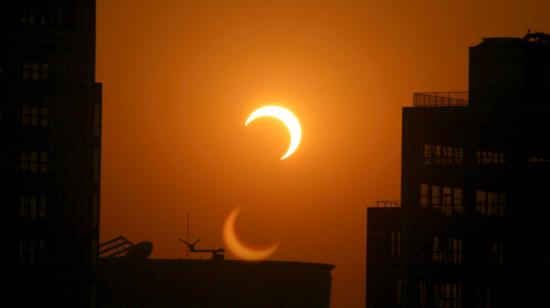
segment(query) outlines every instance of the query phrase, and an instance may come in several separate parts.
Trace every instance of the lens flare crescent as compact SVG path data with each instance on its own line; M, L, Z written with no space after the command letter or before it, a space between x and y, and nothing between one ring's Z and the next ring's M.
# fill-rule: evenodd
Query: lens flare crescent
M240 259L254 261L264 260L273 254L277 250L279 246L278 242L274 243L269 246L265 248L259 249L255 249L247 246L242 243L241 242L236 234L235 229L235 221L237 217L241 210L241 208L234 208L228 216L224 224L223 231L223 237L225 244L226 248L228 249L236 256Z

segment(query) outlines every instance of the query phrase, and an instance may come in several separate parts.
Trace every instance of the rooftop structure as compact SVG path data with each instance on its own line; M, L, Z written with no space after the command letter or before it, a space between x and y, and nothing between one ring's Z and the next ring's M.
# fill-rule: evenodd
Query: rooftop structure
M212 259L206 260L173 260L168 259L160 260L150 259L143 252L150 252L149 245L141 244L131 245L126 248L127 253L116 253L119 240L105 243L105 251L112 250L114 254L109 253L100 259L97 280L97 294L98 306L103 307L304 307L329 307L333 265L313 263L269 261L251 262L231 260L216 257L218 249L207 249L198 251L212 253Z

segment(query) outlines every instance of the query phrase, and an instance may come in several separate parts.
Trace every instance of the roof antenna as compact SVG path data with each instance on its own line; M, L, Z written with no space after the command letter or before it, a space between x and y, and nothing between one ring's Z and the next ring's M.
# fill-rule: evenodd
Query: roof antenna
M189 233L190 217L190 213L191 212L187 211L186 224L186 242L189 242ZM186 252L185 258L188 259L189 249L187 249Z

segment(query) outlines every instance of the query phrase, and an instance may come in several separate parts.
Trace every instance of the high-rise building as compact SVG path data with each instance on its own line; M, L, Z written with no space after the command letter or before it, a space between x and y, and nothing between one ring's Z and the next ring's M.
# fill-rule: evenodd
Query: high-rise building
M51 1L29 0L8 0L0 5L0 161L1 211L0 226L4 241L0 262L7 286L2 287L6 292L1 301L0 306L17 307L89 307L93 305L94 275L96 265L99 215L99 189L101 138L101 85L95 82L95 0L61 0Z
M367 242L367 307L550 307L550 282L546 279L550 268L550 246L548 242L550 215L548 192L550 183L550 36L542 33L529 33L523 38L485 38L481 44L470 48L469 93L415 93L412 106L403 109L403 127L401 204L397 206L379 206L368 209Z

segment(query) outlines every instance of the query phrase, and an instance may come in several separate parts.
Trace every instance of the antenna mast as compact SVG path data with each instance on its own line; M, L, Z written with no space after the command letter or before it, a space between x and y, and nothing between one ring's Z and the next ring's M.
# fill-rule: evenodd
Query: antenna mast
M189 229L190 219L190 215L189 211L187 211L186 224L186 241L189 242ZM188 259L189 249L187 249L185 258Z

